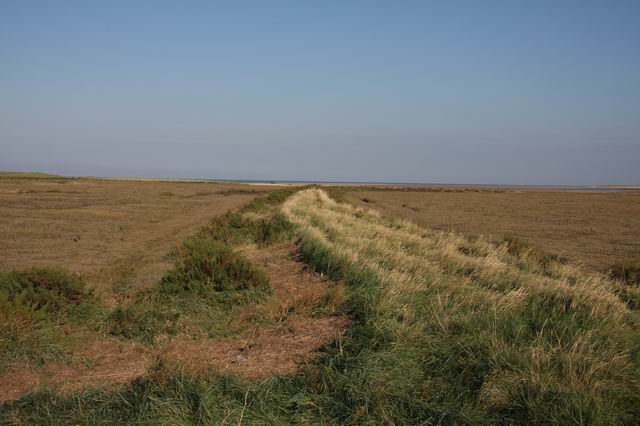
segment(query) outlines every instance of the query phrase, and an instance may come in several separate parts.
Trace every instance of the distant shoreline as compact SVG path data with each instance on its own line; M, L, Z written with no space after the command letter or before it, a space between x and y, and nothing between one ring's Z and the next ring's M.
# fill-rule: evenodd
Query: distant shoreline
M140 181L189 182L238 183L259 186L290 186L311 185L334 186L404 188L429 189L443 188L460 189L495 189L528 190L577 191L600 191L613 192L640 191L640 184L583 185L538 185L516 184L433 183L403 182L338 181L285 180L237 179L193 178L162 178L115 176L111 177L95 176L67 176L36 172L18 172L10 171L4 172L0 171L0 178L35 179L83 179Z

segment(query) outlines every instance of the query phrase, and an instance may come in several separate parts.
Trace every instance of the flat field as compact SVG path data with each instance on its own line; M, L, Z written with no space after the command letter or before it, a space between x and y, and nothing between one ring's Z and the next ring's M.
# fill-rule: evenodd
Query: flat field
M326 188L274 187L185 182L24 179L0 180L2 259L0 266L0 423L5 424L602 424L637 424L640 417L640 292L636 269L614 279L594 270L635 256L638 236L638 194L495 190ZM515 236L498 244L483 238L468 238L464 235ZM544 251L565 255L568 263Z
M2 252L0 259L0 270L38 266L63 267L81 276L107 303L111 297L110 288L124 283L135 288L154 284L171 264L166 258L168 252L205 224L209 218L246 203L265 191L248 185L186 182L123 180L65 179L31 179L27 177L0 179L0 245Z
M524 190L491 190L465 191L452 189L448 192L432 190L407 192L377 189L349 191L346 196L347 200L359 206L373 208L386 215L401 217L438 230L453 230L475 238L482 235L491 240L501 240L506 236L516 237L547 252L559 255L599 271L605 271L616 262L624 263L640 258L640 192L591 192Z

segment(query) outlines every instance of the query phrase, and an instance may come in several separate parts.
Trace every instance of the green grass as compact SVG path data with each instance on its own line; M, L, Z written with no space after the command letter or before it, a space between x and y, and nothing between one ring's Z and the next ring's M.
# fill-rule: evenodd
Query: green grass
M635 286L587 274L514 238L496 245L386 219L351 206L334 204L307 196L309 201L288 207L280 221L295 222L274 226L274 234L281 238L296 236L300 257L314 270L347 284L347 297L336 313L348 313L354 321L346 336L327 346L298 374L254 383L230 376L195 377L157 364L146 377L115 392L87 391L65 398L48 392L33 394L1 407L0 416L32 424L152 424L214 424L385 424L637 424L640 416L640 292ZM182 248L174 269L165 278L168 291L157 291L181 311L191 305L218 318L229 313L227 306L232 298L264 287L256 272L237 259L232 245L247 242L265 243L257 221L273 219L280 195L269 202L259 202L244 212L270 212L263 218L242 215L220 218ZM223 272L218 285L210 271ZM243 278L226 281L237 274Z
M155 337L161 334L175 335L179 330L177 322L180 317L180 311L174 307L161 303L156 300L151 300L143 298L139 298L136 302L127 306L119 306L114 309L106 319L104 326L105 331L110 335L151 344L154 343Z
M157 365L146 378L135 382L119 393L112 393L100 391L86 391L69 398L62 398L50 392L34 394L20 400L0 407L0 417L28 424L86 424L101 425L124 424L164 424L179 425L202 424L220 424L224 420L226 425L247 424L293 424L308 424L314 420L314 416L298 413L303 409L314 410L312 403L300 389L304 389L305 383L298 378L269 380L258 384L250 384L231 376L211 376L195 378L178 371L165 371L161 365Z
M291 191L275 191L251 202L239 211L232 211L215 217L195 236L187 240L174 252L175 264L165 275L155 288L138 294L130 305L117 307L105 321L104 328L111 335L152 344L157 336L164 334L173 335L181 331L196 330L211 337L219 337L237 334L246 326L235 323L233 319L245 305L262 302L270 292L268 279L264 272L252 264L233 247L239 245L253 243L260 245L268 245L291 237L293 230L292 224L274 209ZM247 212L261 212L265 216L256 218L248 216Z
M623 295L620 285L564 265L558 259L513 239L497 248L480 240L474 242L454 235L429 231L406 223L390 221L347 206L335 206L311 196L301 207L291 206L288 214L304 227L300 240L302 257L317 270L348 283L348 298L345 308L356 319L348 338L341 343L340 352L324 360L322 382L327 387L322 399L331 422L412 424L419 423L478 424L484 423L631 424L640 419L640 317L629 301L638 300L638 292L627 286Z
M31 268L0 273L0 370L15 361L26 361L40 364L47 360L57 359L65 352L64 348L68 338L59 325L95 326L101 313L91 292L86 289L81 279L73 274L61 268Z
M252 243L260 245L268 245L276 242L285 240L291 237L293 229L292 225L280 213L275 213L265 217L257 218L253 218L236 211L233 211L213 218L208 226L203 229L202 234L204 237L221 242L228 245L234 245Z
M285 188L272 191L264 196L256 198L240 209L240 213L263 211L271 209L278 206L290 196L300 190L300 188Z
M185 242L178 255L179 259L175 267L166 274L160 283L159 291L168 294L177 294L194 292L205 297L214 292L219 292L245 290L255 287L265 287L269 284L266 275L237 253L229 246L217 240L196 237Z

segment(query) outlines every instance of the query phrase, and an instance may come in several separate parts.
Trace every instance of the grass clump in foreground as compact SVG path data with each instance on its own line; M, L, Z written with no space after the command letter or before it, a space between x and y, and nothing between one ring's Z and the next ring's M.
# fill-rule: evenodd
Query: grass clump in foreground
M41 268L0 272L0 368L5 367L9 362L24 361L40 363L50 359L56 359L64 352L63 343L66 339L64 334L58 326L68 324L77 324L90 322L95 319L97 308L91 292L87 290L79 277L61 268Z
M256 303L263 299L270 289L267 276L227 244L213 239L198 236L189 239L177 250L175 266L166 273L156 288L140 293L131 305L117 307L111 314L106 323L109 334L152 344L157 335L164 334L173 335L184 329L196 326L212 336L229 334L233 331L230 325L233 318L234 309L251 302Z
M32 423L142 423L159 422L185 424L199 423L296 424L422 424L553 423L636 424L640 418L640 317L631 301L638 300L638 289L531 253L530 249L514 252L508 243L497 246L479 239L472 241L455 234L436 232L402 221L385 220L376 213L333 201L323 191L312 189L294 195L282 206L285 217L297 226L301 257L317 270L347 283L347 299L341 309L351 314L354 324L345 338L328 347L300 374L250 384L227 376L193 377L159 367L148 376L117 393L86 392L67 399L48 393L33 395L0 408L6 416Z
M219 241L197 237L189 240L181 248L177 265L164 276L160 284L160 292L174 294L197 292L201 295L207 295L212 292L219 292L239 290L245 290L257 287L265 287L269 284L266 275L237 253L229 246Z

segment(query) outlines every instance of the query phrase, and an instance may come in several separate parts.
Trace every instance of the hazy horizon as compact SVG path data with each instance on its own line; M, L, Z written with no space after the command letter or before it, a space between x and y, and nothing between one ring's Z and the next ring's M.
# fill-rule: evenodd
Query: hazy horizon
M30 2L5 1L0 6L0 170L33 171L75 175L246 180L561 185L640 184L640 1L499 2L325 2L316 4L284 1L250 4L193 2Z

